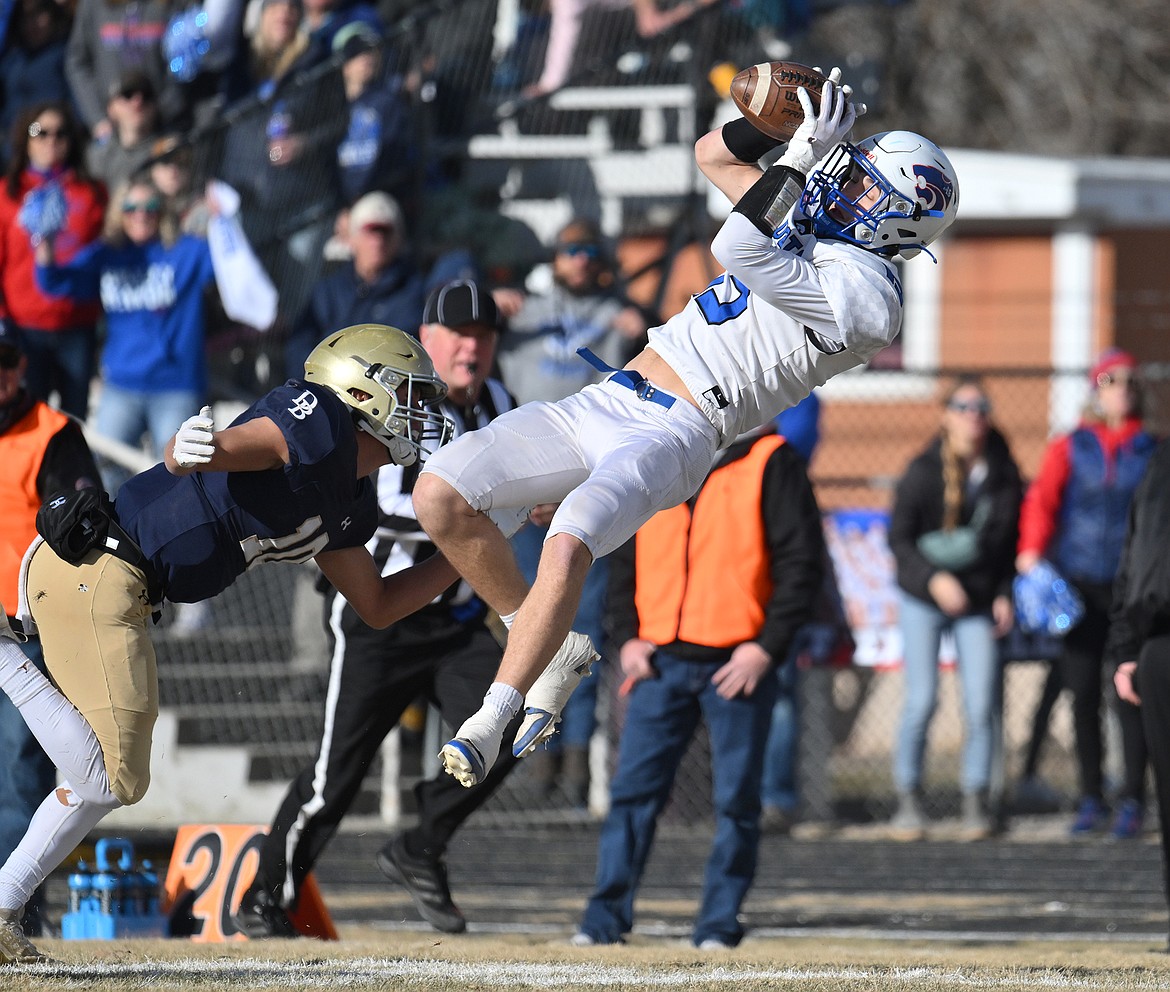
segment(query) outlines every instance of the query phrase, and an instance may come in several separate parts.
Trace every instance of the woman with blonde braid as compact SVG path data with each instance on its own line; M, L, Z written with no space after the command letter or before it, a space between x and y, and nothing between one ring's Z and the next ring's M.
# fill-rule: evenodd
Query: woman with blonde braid
M978 379L961 379L945 397L941 433L911 463L897 486L889 534L900 591L900 623L903 639L905 694L893 768L900 804L890 825L893 837L908 840L923 838L927 821L920 801L927 730L935 708L938 684L938 659L941 634L949 628L955 640L962 691L965 731L961 777L963 797L961 835L972 840L989 836L995 827L986 801L993 750L994 718L999 705L1000 669L996 643L1012 626L1011 588L1022 487L1019 472L1003 436L990 425L991 404Z

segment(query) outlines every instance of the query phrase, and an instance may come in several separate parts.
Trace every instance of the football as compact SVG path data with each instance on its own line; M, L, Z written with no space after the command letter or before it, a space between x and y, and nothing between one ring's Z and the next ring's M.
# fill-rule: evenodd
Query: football
M798 62L774 61L754 65L737 73L731 83L730 90L733 100L745 118L763 133L777 140L789 140L805 118L797 92L803 86L812 98L814 110L819 109L819 96L827 76Z

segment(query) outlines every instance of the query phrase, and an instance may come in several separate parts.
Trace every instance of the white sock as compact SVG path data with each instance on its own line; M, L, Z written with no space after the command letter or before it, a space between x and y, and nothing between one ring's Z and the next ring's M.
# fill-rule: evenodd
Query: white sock
M63 862L107 813L120 805L115 798L113 805L85 800L78 796L67 781L49 794L36 811L23 838L0 870L0 909L21 910L33 892L57 866Z
M485 696L483 708L489 710L505 724L513 718L520 710L523 704L523 696L517 689L505 683L499 682L493 682Z
M90 800L103 804L117 801L110 791L102 751L93 729L73 705L25 655L14 642L0 638L0 688L6 693L45 752L65 778L71 782Z
M518 613L518 609L506 615L501 615L500 619L506 629L510 631L512 628L513 623Z

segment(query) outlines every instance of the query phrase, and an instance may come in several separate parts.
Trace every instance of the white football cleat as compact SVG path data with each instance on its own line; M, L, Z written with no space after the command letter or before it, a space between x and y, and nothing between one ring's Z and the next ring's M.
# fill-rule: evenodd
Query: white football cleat
M439 754L444 770L465 787L469 788L484 780L497 759L502 742L502 735L508 721L501 722L485 707L476 712L463 723L452 740L443 746Z
M21 924L22 911L18 909L0 909L0 963L26 964L50 960L32 944L24 933Z
M528 754L552 736L561 717L561 713L571 694L585 677L589 675L592 665L600 656L587 635L570 631L565 640L525 697L524 717L513 743L513 753L517 758Z

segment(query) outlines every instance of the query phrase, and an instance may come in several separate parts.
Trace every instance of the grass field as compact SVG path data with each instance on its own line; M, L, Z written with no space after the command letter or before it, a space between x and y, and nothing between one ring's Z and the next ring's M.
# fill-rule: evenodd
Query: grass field
M626 946L579 949L567 946L565 934L465 935L454 938L427 932L379 932L369 927L348 927L338 943L312 942L210 945L177 940L131 940L115 942L44 941L41 948L54 957L55 963L0 969L0 990L15 992L74 989L108 992L191 990L248 990L254 992L343 989L349 992L424 989L433 992L509 989L627 990L666 989L690 992L834 992L1015 990L1082 989L1100 992L1170 989L1170 959L1157 941L1061 941L884 940L810 937L749 939L735 951L701 952L677 940L636 937Z

